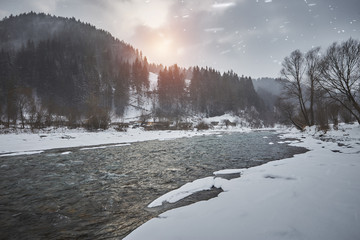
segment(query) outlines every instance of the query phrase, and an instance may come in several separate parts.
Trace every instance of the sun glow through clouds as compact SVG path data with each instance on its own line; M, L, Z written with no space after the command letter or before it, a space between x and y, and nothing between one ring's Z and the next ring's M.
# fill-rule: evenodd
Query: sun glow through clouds
M180 55L183 51L179 49L176 45L176 42L170 33L166 32L158 32L154 30L151 35L145 50L144 48L144 53L148 56L149 60L158 63L166 64L166 65L170 64L174 64L176 61L176 56Z
M164 56L168 55L171 51L173 49L171 49L173 41L170 37L166 36L162 33L159 33L159 38L155 45L155 49L159 56Z

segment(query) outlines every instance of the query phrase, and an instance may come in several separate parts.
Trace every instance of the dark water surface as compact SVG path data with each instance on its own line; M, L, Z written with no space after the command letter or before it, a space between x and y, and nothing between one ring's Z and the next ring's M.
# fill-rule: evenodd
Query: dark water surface
M147 211L146 206L159 196L195 179L211 176L214 171L229 168L241 168L259 165L269 161L289 157L295 154L305 152L304 148L292 147L285 144L278 144L279 138L272 132L254 132L252 133L237 133L187 138L165 141L153 141L134 143L129 146L110 147L103 149L80 150L79 148L52 150L36 155L5 157L0 157L0 239L121 239L137 227L159 213ZM60 155L65 151L72 151L67 155ZM269 142L276 143L269 146Z

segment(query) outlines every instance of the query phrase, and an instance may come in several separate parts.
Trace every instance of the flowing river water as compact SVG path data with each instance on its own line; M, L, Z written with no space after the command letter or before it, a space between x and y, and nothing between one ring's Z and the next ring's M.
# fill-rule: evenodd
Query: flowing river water
M220 135L203 136L163 141L152 141L135 143L128 145L84 150L80 148L50 150L40 154L23 156L0 157L0 239L121 239L146 221L158 215L160 211L150 211L145 207L156 198L186 183L203 177L212 176L214 171L231 168L246 168L262 164L274 160L289 157L306 151L306 149L278 143L280 140L276 134L271 132L254 132L250 133L227 133ZM61 154L69 150L70 154Z

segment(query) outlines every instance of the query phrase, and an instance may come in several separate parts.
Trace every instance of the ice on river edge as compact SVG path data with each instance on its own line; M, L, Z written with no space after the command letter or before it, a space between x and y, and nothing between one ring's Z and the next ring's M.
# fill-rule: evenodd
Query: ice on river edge
M220 177L222 176L220 175L238 174L239 178L243 169L228 169L224 170L220 170L213 173L215 176L206 177L201 179L198 179L192 182L188 183L184 185L179 188L169 192L156 199L147 206L150 208L161 206L164 202L169 203L174 203L179 201L195 193L212 189L213 187L218 188L222 188L223 183L229 180Z
M314 128L309 129L304 133L293 131L284 134L282 138L299 138L301 142L293 141L289 144L305 147L312 150L304 154L300 154L291 158L275 161L259 166L247 169L240 169L236 171L241 173L241 178L221 181L221 187L224 191L215 198L168 211L142 225L125 238L126 240L138 239L274 239L360 239L360 174L360 128L358 124L352 125L341 125L339 130L326 133L316 132ZM199 185L195 181L186 187L190 189L197 189L200 185L209 187L214 182L214 177L200 179ZM231 173L235 171L231 170L223 173ZM168 198L172 196L169 192Z

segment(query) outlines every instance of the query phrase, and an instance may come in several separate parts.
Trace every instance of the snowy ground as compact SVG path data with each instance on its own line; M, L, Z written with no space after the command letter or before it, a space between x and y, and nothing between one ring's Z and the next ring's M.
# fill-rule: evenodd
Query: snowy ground
M125 238L129 240L136 239L263 239L335 239L360 239L360 125L341 125L339 131L331 131L325 134L311 129L304 133L293 131L287 132L283 137L298 138L302 141L292 144L309 148L312 151L287 159L270 162L264 165L252 168L221 171L215 174L236 172L241 173L241 177L229 180L218 177L209 177L197 180L167 194L153 201L148 207L160 206L163 201L174 202L194 192L220 186L224 191L217 197L207 201L203 201L184 207L168 211L142 225Z

